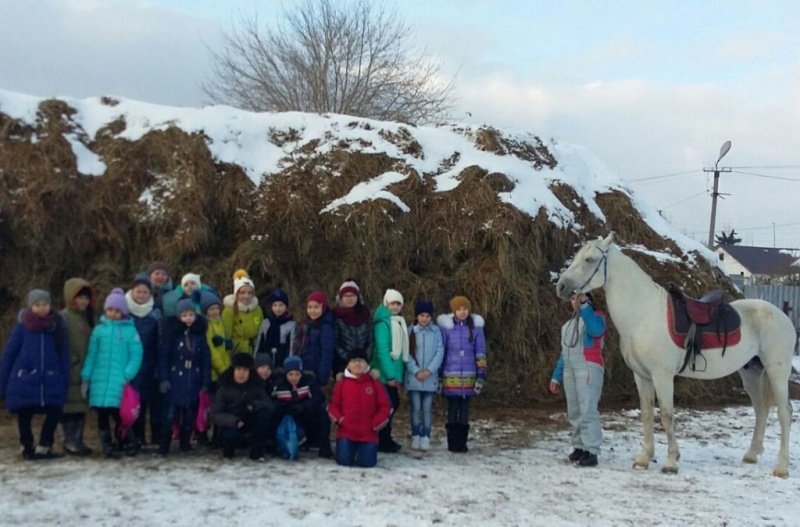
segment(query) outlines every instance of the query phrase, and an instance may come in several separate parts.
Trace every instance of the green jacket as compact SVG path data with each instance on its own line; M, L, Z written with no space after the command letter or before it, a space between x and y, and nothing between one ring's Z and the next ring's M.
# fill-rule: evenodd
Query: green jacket
M92 330L86 313L73 310L70 306L79 291L85 287L92 288L86 280L79 278L71 278L64 283L64 300L67 307L61 312L66 324L71 359L70 374L66 405L63 409L64 413L84 413L88 411L88 404L81 394L81 371L87 354L90 337Z
M392 338L391 333L391 313L386 306L380 305L375 311L373 318L374 337L374 354L371 363L371 367L376 369L381 373L380 381L385 384L387 381L394 380L401 384L404 378L405 366L401 358L395 359L391 357Z
M253 355L254 343L254 339L258 336L261 324L264 318L261 306L256 305L248 311L236 310L226 303L222 313L222 318L226 337L233 340L233 349L229 350L231 355L240 352Z
M207 339L207 343L210 351L211 367L211 379L214 383L230 366L230 356L226 349L224 341L227 337L225 331L224 324L221 318L216 320L207 317L208 327L206 335ZM215 336L221 337L224 342L219 345L214 345L213 340Z

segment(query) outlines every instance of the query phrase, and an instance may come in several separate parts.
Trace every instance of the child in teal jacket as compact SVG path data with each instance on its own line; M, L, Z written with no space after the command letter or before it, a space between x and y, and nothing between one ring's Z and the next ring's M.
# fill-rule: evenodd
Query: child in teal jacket
M122 289L117 288L112 291L105 300L104 313L99 325L95 327L90 338L88 353L81 373L82 383L81 390L84 397L88 396L90 406L96 410L99 434L103 445L104 455L117 458L125 437L116 437L116 445L110 429L110 419L115 420L115 431L119 429L120 419L119 408L124 385L132 380L138 372L141 365L143 352L141 342L133 320L129 316L128 306Z

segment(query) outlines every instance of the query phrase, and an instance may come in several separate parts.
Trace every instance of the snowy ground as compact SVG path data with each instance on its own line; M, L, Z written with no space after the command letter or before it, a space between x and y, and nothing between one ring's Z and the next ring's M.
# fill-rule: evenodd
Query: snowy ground
M734 407L717 410L677 410L681 451L680 473L674 477L660 474L658 462L645 472L630 469L641 440L637 409L603 414L606 443L599 469L577 469L563 460L568 450L564 413L509 411L503 420L488 419L484 410L474 422L469 455L450 454L437 437L432 452L381 456L376 470L346 469L307 454L296 464L274 459L261 466L243 458L224 464L216 452L184 457L176 455L165 461L146 455L117 462L95 459L24 463L16 459L14 422L5 418L0 421L0 481L0 525L31 525L55 522L64 525L191 525L202 519L205 525L397 525L725 525L798 525L800 494L800 402L794 401L791 477L785 481L770 476L776 455L778 427L774 413L767 430L766 450L757 466L739 462L748 444L754 415L749 407ZM657 459L665 456L664 434L658 436Z

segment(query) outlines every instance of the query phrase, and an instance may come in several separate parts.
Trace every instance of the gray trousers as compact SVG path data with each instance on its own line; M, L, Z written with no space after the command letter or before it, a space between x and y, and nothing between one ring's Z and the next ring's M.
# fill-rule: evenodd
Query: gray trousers
M603 436L598 407L599 400L601 396L604 376L604 369L598 364L585 361L582 356L576 357L576 353L571 350L570 357L565 357L564 372L564 387L567 403L567 415L572 428L571 435L571 443L575 448L579 448L596 455L600 453Z

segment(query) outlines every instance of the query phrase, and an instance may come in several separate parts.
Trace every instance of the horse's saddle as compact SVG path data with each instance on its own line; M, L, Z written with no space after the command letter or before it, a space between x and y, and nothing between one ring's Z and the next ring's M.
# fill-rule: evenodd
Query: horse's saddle
M721 348L723 356L728 345L737 345L741 338L741 320L737 311L727 302L723 291L713 291L698 299L689 297L673 283L668 286L668 325L670 336L677 346L686 349L686 357L679 373L683 372L691 360L693 371L703 371L697 369L697 358L702 356L701 351L706 349Z

